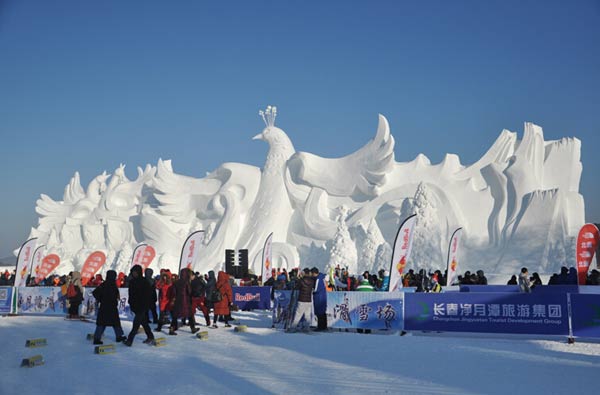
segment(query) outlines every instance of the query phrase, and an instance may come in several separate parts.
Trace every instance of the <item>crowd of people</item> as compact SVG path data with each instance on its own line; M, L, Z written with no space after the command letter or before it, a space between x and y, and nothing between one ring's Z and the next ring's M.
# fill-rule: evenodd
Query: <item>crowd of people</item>
M232 280L227 273L220 271L216 277L214 271L210 271L205 277L187 268L182 269L178 276L167 270L161 270L160 275L154 278L152 269L143 270L140 265L134 265L127 279L129 296L128 301L134 317L130 333L125 337L121 326L117 308L119 297L116 272L111 270L107 272L107 279L92 292L99 305L94 338L94 344L102 344L101 338L106 326L113 326L117 341L131 347L141 325L146 335L144 342L148 344L154 341L153 331L150 326L151 322L157 325L154 331L161 332L164 325L168 325L168 335L177 335L177 330L184 325L189 325L192 333L196 333L199 329L195 321L195 314L198 309L203 313L207 327L216 328L220 319L225 323L225 327L230 327L231 311L233 304ZM212 308L214 315L212 325L209 313Z

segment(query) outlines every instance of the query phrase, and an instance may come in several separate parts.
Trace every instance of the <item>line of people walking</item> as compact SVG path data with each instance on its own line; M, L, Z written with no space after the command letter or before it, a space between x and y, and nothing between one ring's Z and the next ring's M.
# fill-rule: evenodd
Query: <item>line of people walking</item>
M131 268L129 286L129 304L134 317L130 334L125 338L118 314L119 292L116 282L117 275L115 271L109 270L106 275L106 280L92 292L99 305L93 344L102 344L102 336L107 326L113 327L117 341L131 347L141 325L147 337L143 342L151 345L154 341L154 336L150 326L150 314L157 325L155 331L160 332L170 316L168 335L177 335L180 320L189 324L192 333L199 331L194 318L197 308L203 313L207 327L218 328L219 317L223 319L226 327L230 327L231 309L233 305L233 294L228 273L220 271L216 279L213 271L208 272L208 281L188 268L182 269L177 279L173 282L173 275L167 270L162 271L158 283L154 284L151 269L147 269L144 277L141 265L136 265ZM215 310L212 327L209 314L211 308ZM157 302L160 310L157 315L156 308ZM157 299L156 288L160 292Z

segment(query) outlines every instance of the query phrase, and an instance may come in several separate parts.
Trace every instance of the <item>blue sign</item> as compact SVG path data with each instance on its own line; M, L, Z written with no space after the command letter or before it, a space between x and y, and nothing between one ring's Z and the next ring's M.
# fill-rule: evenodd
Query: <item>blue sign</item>
M273 327L277 329L285 329L289 324L293 318L294 311L294 306L290 306L291 300L290 301L292 292L288 290L274 290L274 296L273 317L272 319L273 323Z
M541 295L520 293L449 293L443 294L423 293L405 294L405 330L432 331L498 333L568 335L568 317L567 294L545 294Z
M571 307L572 321L573 335L580 337L600 337L600 295L586 294L573 294L570 296L571 300Z
M232 302L242 310L259 309L267 310L270 309L271 293L271 287L261 286L248 286L244 287L232 287L234 301Z
M327 295L327 312L328 326L334 328L348 328L390 330L403 330L403 308L404 292L329 292Z
M17 287L17 310L18 314L60 315L67 315L66 296L62 294L62 290L61 287Z
M13 287L0 287L0 314L10 314L12 311L11 307L12 305Z

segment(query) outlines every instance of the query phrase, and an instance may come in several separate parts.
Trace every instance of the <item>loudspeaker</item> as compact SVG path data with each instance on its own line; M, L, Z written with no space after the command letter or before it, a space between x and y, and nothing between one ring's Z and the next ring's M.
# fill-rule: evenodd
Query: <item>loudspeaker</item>
M248 250L246 249L240 249L238 252L238 263L239 265L237 269L238 271L236 278L243 278L248 276Z
M225 272L230 275L234 275L235 255L235 250L231 249L226 249L225 252Z

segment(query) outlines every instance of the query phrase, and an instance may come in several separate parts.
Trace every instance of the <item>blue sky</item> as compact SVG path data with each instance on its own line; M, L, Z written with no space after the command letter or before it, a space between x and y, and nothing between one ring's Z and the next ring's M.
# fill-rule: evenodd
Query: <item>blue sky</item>
M600 222L599 180L600 113L600 3L596 1L305 1L301 2L265 1L162 1L0 0L0 258L17 248L37 221L35 202L41 192L59 200L72 174L79 170L84 185L104 170L111 172L122 162L126 163L128 177L135 178L135 167L170 157L176 172L200 177L228 160L262 166L268 146L250 139L264 127L256 112L270 103L279 106L277 124L287 131L297 149L331 157L346 155L365 144L375 133L378 112L388 117L396 143L396 161L410 161L421 151L436 163L448 152L460 155L463 164L473 163L487 150L504 127L522 135L523 122L530 121L543 126L546 140L569 136L581 138L583 170L580 190L586 201L586 220Z

